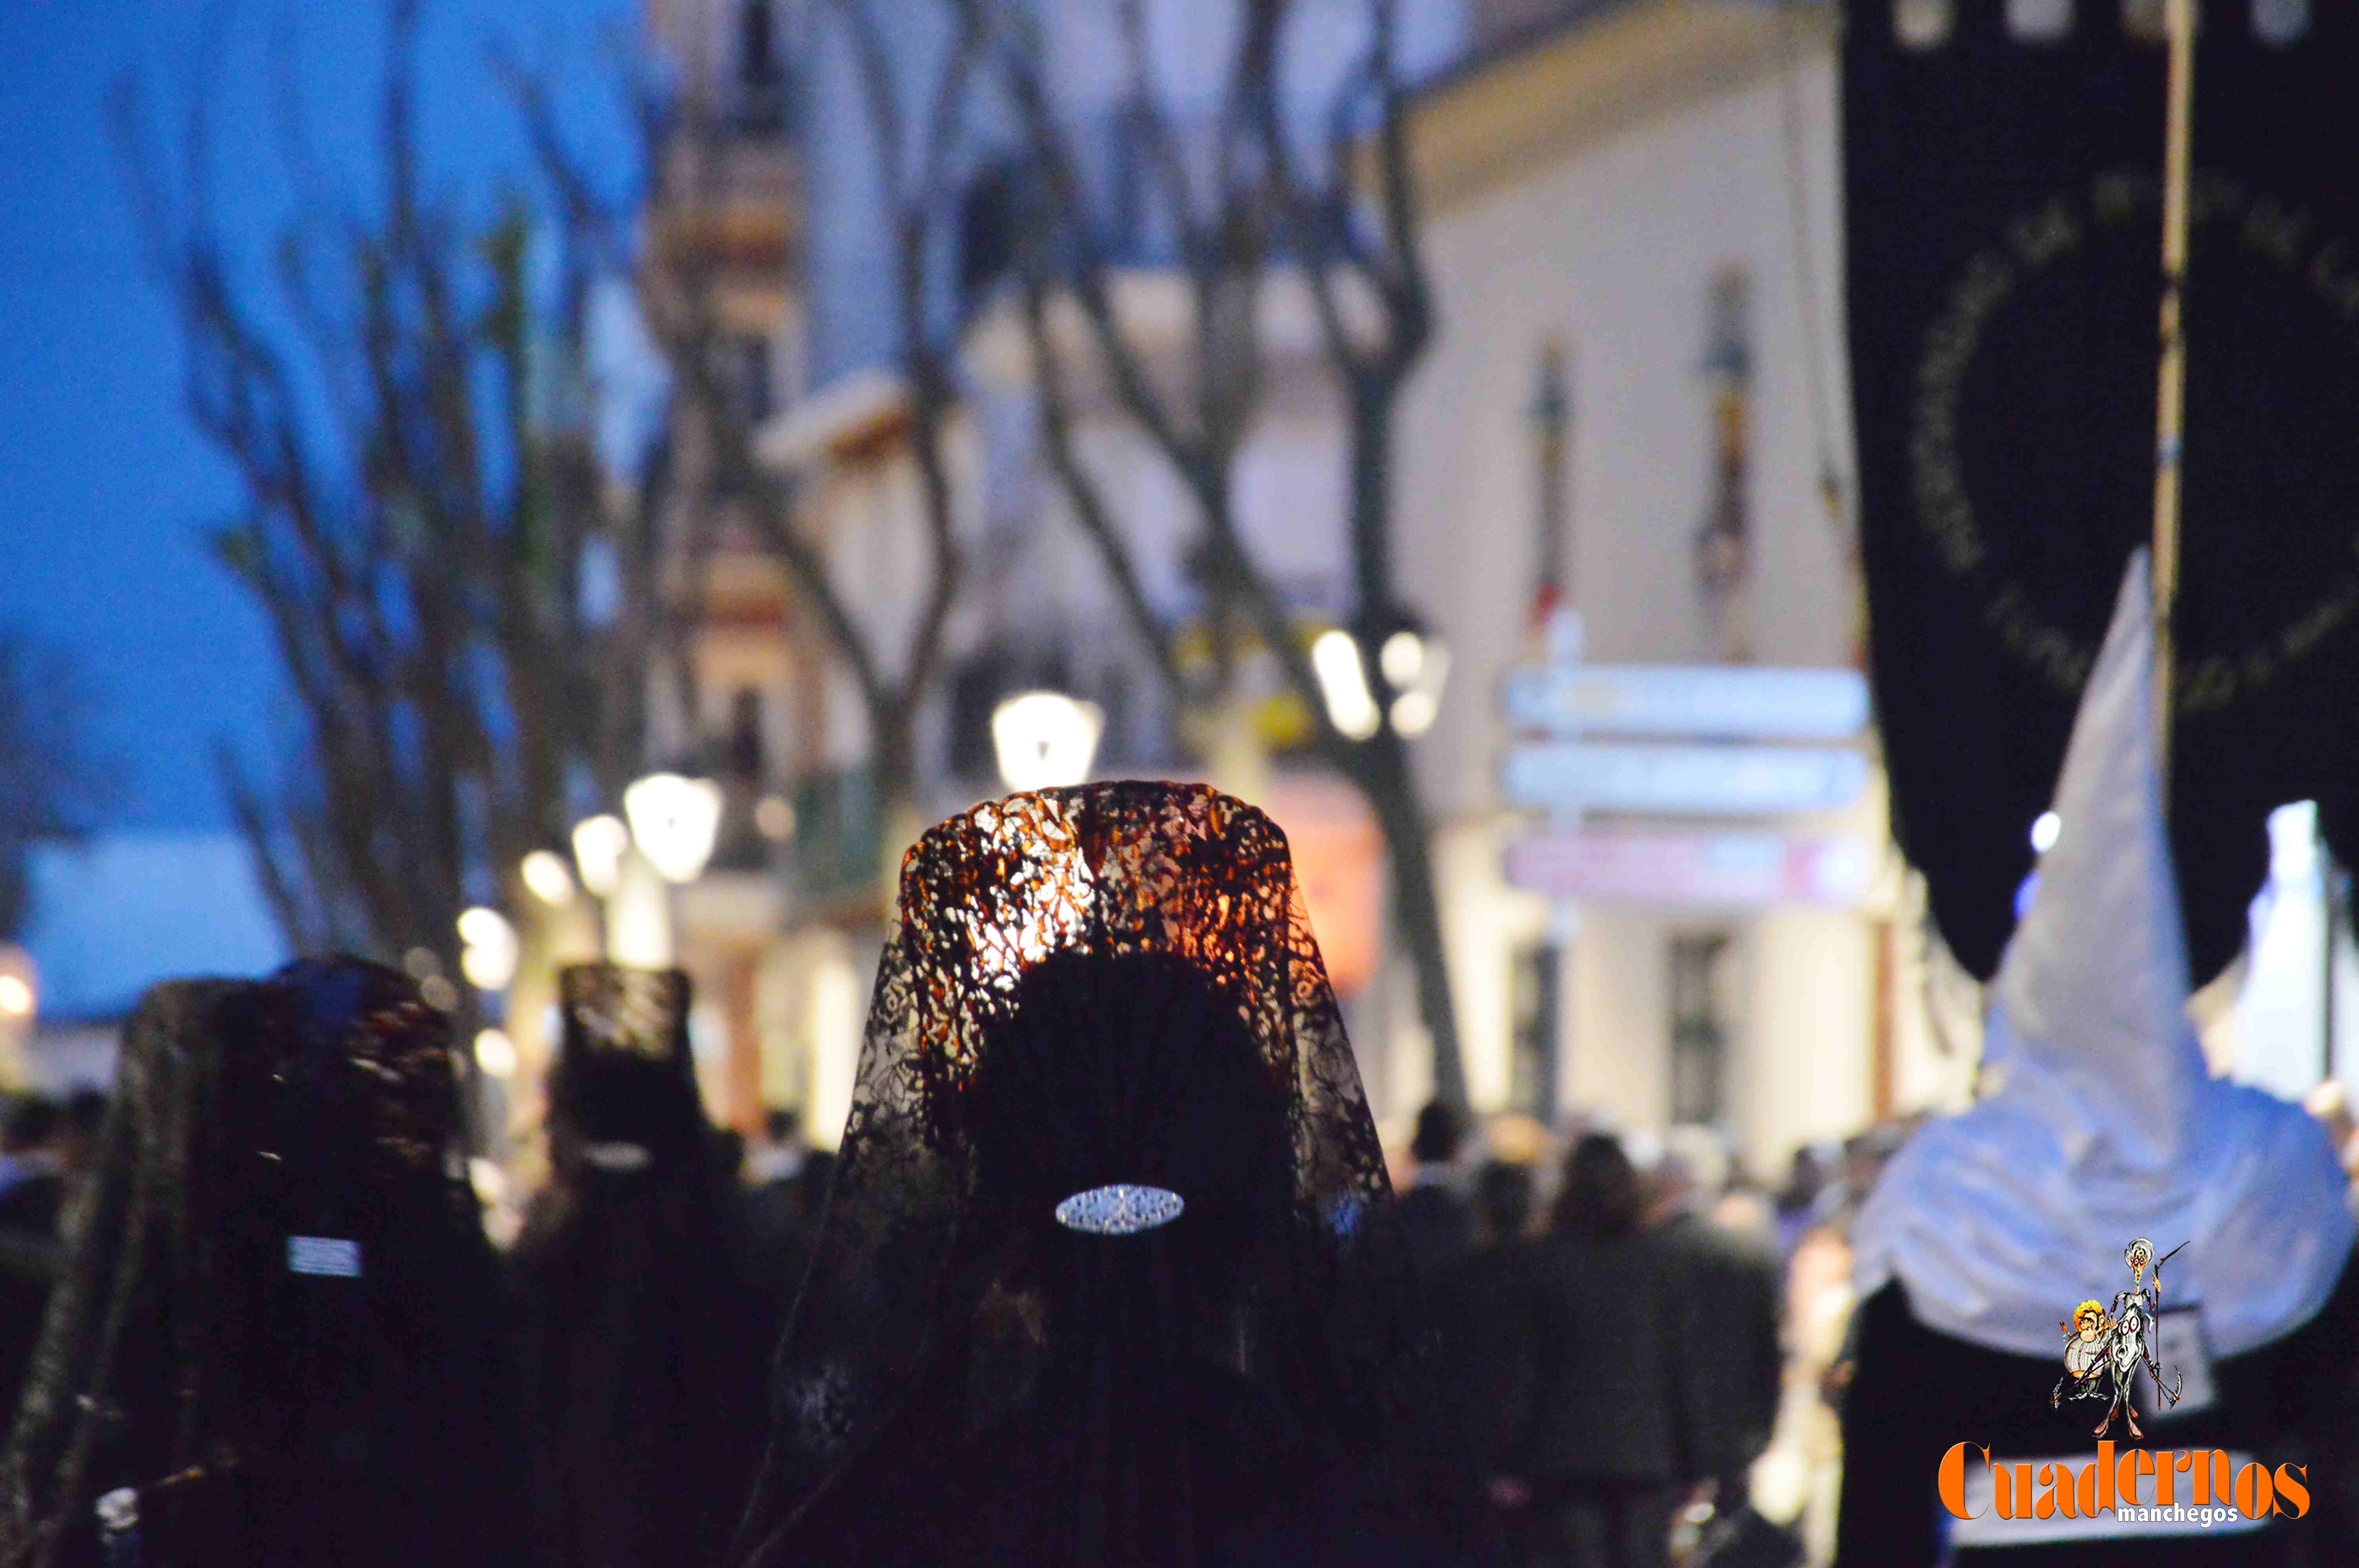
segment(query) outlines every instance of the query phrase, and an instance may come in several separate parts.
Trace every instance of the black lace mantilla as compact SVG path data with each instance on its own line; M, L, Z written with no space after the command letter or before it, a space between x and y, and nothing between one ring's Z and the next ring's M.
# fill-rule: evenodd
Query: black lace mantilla
M263 982L184 981L152 989L127 1026L98 1166L72 1216L75 1253L50 1302L32 1375L0 1467L0 1563L91 1562L95 1498L121 1487L136 1489L148 1563L281 1560L290 1552L357 1563L423 1560L488 1563L515 1550L513 1438L503 1434L494 1265L460 1156L461 1112L450 1024L400 973L353 958L300 962ZM414 1487L438 1503L423 1514L401 1502Z
M1151 1537L1157 1560L1195 1561L1190 1532L1212 1515L1214 1478L1186 1453L1207 1421L1227 1423L1222 1445L1238 1465L1329 1463L1395 1442L1418 1384L1414 1340L1383 1156L1281 831L1256 808L1203 786L1126 782L1022 795L977 807L930 830L904 860L897 921L886 940L822 1237L779 1358L772 1451L740 1544L740 1562L782 1564L813 1550L867 1550L856 1496L917 1433L961 1433L992 1454L977 1473L1022 1472L996 1492L1073 1499L1074 1519L1026 1547L1043 1562L1116 1561ZM1188 1206L1175 1222L1134 1236L1081 1236L1055 1220L1059 1199L1122 1181L1172 1187ZM1125 1499L1127 1527L1091 1495L1107 1486ZM1143 1470L1162 1479L1100 1484L1090 1476ZM1167 1402L1175 1412L1158 1428L1139 1410Z

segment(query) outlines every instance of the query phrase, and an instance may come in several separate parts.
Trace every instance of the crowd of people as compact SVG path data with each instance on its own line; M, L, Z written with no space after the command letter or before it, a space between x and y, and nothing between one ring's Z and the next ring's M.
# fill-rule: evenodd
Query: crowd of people
M1606 1568L1673 1562L1782 1564L1829 1560L1841 1451L1835 1422L1851 1299L1850 1227L1913 1120L1886 1121L1843 1141L1800 1147L1780 1188L1767 1189L1740 1168L1720 1132L1699 1125L1623 1138L1574 1118L1553 1138L1518 1116L1473 1130L1438 1102L1419 1114L1398 1179L1405 1225L1426 1290L1457 1441L1479 1473L1509 1562Z
M564 970L546 1127L550 1176L495 1244L467 1161L450 1022L403 974L355 958L307 960L264 979L159 986L127 1026L112 1098L16 1099L0 1127L0 1279L16 1414L0 1457L0 1566L149 1568L255 1563L645 1568L657 1564L1227 1568L1774 1568L1945 1561L1930 1502L1919 1370L2014 1411L2017 1385L2053 1371L1928 1325L1892 1250L1941 1130L1896 1121L1797 1155L1777 1191L1750 1181L1712 1129L1647 1135L1424 1110L1395 1164L1371 1118L1279 834L1256 810L1201 787L1126 783L1011 797L938 826L909 853L840 1151L810 1151L783 1112L743 1143L712 1127L697 1097L685 975L592 963ZM2329 1345L2359 1313L2333 1303L2287 1337L2222 1361L2226 1416L2348 1357ZM2337 1493L2333 1453L2311 1451L2321 1514Z
M0 1408L14 1408L51 1288L61 1266L66 1238L61 1227L71 1208L69 1201L91 1173L108 1103L104 1091L83 1086L60 1099L32 1089L8 1096L0 1110Z

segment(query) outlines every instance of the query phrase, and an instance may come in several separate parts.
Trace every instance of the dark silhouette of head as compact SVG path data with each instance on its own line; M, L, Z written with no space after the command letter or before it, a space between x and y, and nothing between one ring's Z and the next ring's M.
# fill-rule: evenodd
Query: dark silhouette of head
M1410 1147L1411 1155L1420 1164L1447 1164L1455 1160L1462 1143L1463 1129L1459 1113L1448 1103L1437 1100L1427 1103L1419 1113Z
M0 1152L13 1154L31 1152L47 1145L57 1133L61 1117L56 1101L44 1094L30 1092L15 1096L0 1123Z
M561 1176L580 1175L586 1152L602 1145L632 1145L646 1151L656 1171L669 1173L713 1163L713 1153L696 1085L688 1036L690 989L685 973L592 964L570 967L560 973L564 1033L548 1086L551 1157Z
M109 1108L109 1098L104 1091L86 1085L74 1090L67 1097L56 1141L61 1162L69 1174L81 1174L95 1162Z
M1579 1140L1566 1158L1563 1184L1556 1202L1553 1218L1554 1227L1592 1241L1611 1240L1630 1235L1637 1229L1645 1206L1642 1186L1636 1173L1619 1140L1608 1134L1590 1133Z
M1077 1193L1116 1183L1150 1185L1179 1193L1187 1207L1168 1238L1191 1258L1199 1279L1231 1274L1270 1221L1288 1216L1293 1194L1285 1086L1259 1051L1236 1003L1197 965L1174 954L1066 951L1032 965L1014 988L1013 1009L995 1020L984 1036L970 1094L977 1210L1012 1217L1019 1228L1055 1248L1120 1249L1135 1238L1075 1237L1054 1219L1057 1205Z
M1501 1161L1489 1161L1482 1167L1475 1183L1475 1207L1488 1236L1495 1244L1520 1237L1528 1222L1533 1198L1532 1174L1527 1166Z

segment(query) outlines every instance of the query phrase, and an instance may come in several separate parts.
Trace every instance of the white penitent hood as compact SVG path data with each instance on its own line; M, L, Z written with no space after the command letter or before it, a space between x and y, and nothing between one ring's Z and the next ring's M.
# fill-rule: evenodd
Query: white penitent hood
M1929 1124L1894 1160L1856 1226L1856 1270L1862 1295L1897 1277L1919 1322L1942 1333L2015 1354L2049 1356L2061 1345L2058 1325L2082 1299L2107 1300L2130 1283L2122 1251L2133 1237L2149 1237L2159 1254L2187 1244L2166 1271L2166 1304L2198 1303L2212 1353L2234 1356L2291 1332L2324 1305L2354 1242L2343 1178L2321 1129L2299 1107L2210 1076L2190 1018L2184 936L2164 819L2154 722L2148 567L2144 551L2134 556L2077 717L2055 800L2061 834L2043 860L2034 902L2010 942L1993 989L1985 1046L2000 1087L1969 1111Z

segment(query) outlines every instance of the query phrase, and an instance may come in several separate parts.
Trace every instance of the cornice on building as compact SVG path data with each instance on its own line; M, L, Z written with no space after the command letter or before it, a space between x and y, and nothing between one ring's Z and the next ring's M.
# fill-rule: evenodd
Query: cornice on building
M1444 212L1665 114L1733 91L1832 46L1841 22L1827 0L1605 0L1574 6L1547 23L1512 34L1416 89L1411 124L1411 160L1429 213Z

